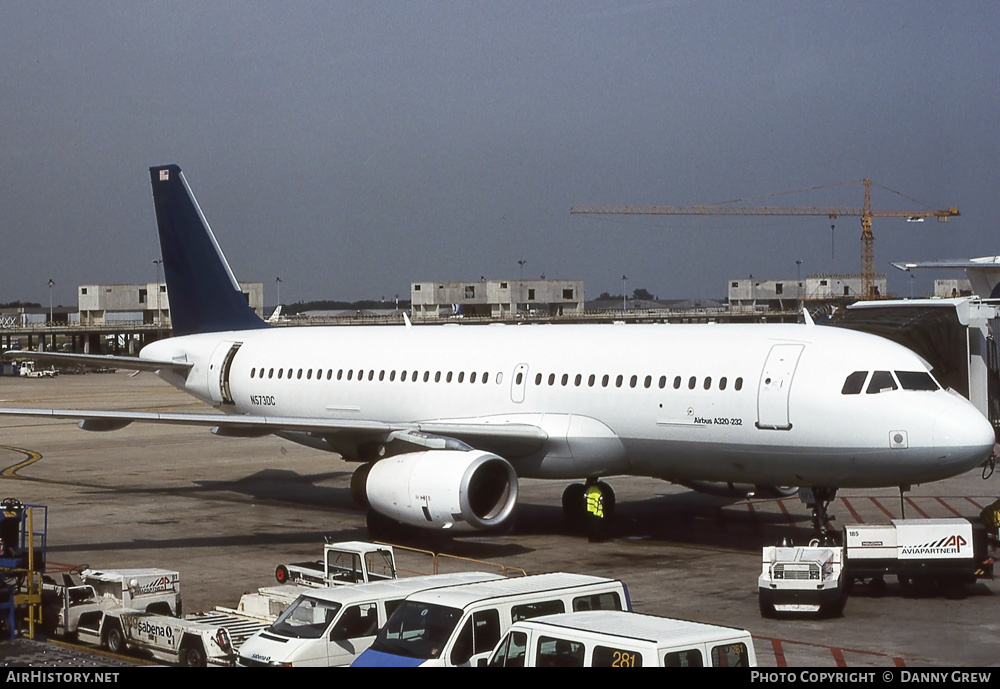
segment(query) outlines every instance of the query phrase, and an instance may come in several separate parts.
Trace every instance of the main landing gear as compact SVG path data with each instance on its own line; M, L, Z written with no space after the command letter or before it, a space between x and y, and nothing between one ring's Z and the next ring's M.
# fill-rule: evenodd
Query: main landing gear
M565 516L575 525L583 525L587 517L587 501L586 496L587 490L591 485L595 485L600 489L603 502L603 512L605 520L610 520L615 510L616 501L614 492L610 485L603 481L588 479L585 484L577 483L568 485L562 494L562 506Z

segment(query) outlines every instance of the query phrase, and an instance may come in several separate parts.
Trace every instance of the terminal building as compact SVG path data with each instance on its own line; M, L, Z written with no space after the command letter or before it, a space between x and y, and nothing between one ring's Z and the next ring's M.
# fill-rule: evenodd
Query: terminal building
M779 309L795 308L796 302L807 301L854 302L862 297L862 276L855 274L815 274L800 280L764 280L751 277L744 279L729 280L728 296L729 304L734 308ZM876 276L874 286L877 295L885 295L887 288L886 276L882 274Z
M411 282L411 317L415 320L435 319L462 316L502 319L524 314L572 315L584 313L584 282L579 280L489 280L482 278L477 282Z
M118 322L137 322L169 326L170 310L166 284L162 282L125 285L82 285L78 287L78 300L79 324L84 326L93 325L105 325ZM263 283L259 282L240 283L240 288L252 309L263 318Z

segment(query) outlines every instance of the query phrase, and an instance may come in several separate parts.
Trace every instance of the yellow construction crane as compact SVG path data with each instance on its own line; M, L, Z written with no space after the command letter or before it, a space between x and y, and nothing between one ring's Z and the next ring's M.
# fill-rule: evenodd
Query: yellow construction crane
M824 216L834 219L840 216L851 217L860 217L862 226L862 294L865 299L875 299L874 237L872 231L872 217L903 217L913 220L934 217L943 222L960 215L958 208L952 207L945 210L873 210L871 206L871 179L864 178L864 201L862 207L789 207L710 205L678 206L577 205L571 208L571 214L631 214L654 215L774 215L797 216Z

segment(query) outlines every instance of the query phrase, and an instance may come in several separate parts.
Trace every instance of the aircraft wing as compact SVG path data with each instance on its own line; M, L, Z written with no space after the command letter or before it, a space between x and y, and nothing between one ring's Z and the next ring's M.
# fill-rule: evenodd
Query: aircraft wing
M908 271L915 268L959 268L964 269L975 268L995 268L1000 262L1000 256L994 256L990 257L983 257L972 259L941 259L911 262L895 262L890 264L903 271Z
M81 428L94 431L118 430L134 422L213 427L218 434L233 436L255 436L286 433L310 434L320 440L326 439L340 453L355 456L357 445L374 442L391 443L398 449L394 453L417 447L432 447L450 440L456 440L473 447L509 457L523 456L541 449L549 435L536 425L517 423L478 423L467 421L452 423L444 421L404 423L300 417L277 417L212 413L12 408L0 408L0 416L11 416L78 420Z
M44 365L69 366L75 365L99 368L111 367L139 371L153 371L171 369L185 374L193 365L186 361L154 361L125 356L82 354L25 350L11 350L3 354L4 359L21 361L30 360Z

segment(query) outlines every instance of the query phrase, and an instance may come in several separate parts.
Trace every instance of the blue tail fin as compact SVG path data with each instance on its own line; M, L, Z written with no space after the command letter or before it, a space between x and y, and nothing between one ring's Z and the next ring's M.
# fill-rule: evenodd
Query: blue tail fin
M249 306L185 178L177 165L150 167L152 190L169 301L170 316L174 335L253 329L267 327Z

